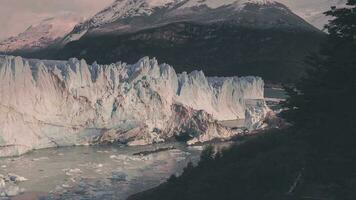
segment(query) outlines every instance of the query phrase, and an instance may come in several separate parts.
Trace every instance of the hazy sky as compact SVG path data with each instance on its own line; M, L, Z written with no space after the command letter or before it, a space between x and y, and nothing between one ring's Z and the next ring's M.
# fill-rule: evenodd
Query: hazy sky
M94 15L94 14L110 4L113 0L0 0L0 40L17 34L24 31L28 27L33 24L37 23L42 20L53 16L62 15L66 13L73 13L81 17L88 17Z

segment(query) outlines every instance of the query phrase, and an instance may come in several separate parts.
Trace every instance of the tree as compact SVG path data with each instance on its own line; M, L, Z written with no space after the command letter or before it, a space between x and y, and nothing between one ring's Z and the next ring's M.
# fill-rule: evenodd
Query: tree
M354 135L356 128L355 124L356 114L355 98L356 86L356 0L349 0L346 8L333 8L324 14L333 18L326 27L329 33L327 41L323 46L320 55L315 55L307 60L312 67L307 76L294 88L289 90L290 97L285 105L290 109L283 115L289 120L302 132L307 134L313 142L319 144L330 145L330 143L337 145L353 144L356 135Z
M348 0L346 8L333 8L324 14L333 18L326 27L329 34L327 41L323 46L319 55L313 55L307 60L312 67L305 78L294 88L289 88L290 97L285 104L289 109L283 114L286 119L294 124L297 135L309 143L313 150L308 154L305 180L312 184L318 184L327 187L329 191L322 191L324 194L328 192L338 197L335 199L355 199L356 195L353 188L356 180L356 176L354 172L356 165L355 156L356 158L356 93L356 51L356 0Z
M209 162L213 160L214 158L215 150L213 146L211 145L207 145L209 146L206 146L201 154L200 159L200 164L204 164Z

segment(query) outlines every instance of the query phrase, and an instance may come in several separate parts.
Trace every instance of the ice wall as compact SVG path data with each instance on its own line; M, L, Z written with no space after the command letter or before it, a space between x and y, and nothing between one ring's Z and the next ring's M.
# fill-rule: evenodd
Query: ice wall
M256 77L206 78L202 72L195 71L189 74L185 73L177 75L172 67L166 64L159 65L155 59L143 58L135 64L116 63L109 65L88 64L83 60L71 59L67 61L53 61L24 59L20 57L6 56L0 56L0 156L15 155L34 149L57 146L76 145L83 145L102 142L118 142L130 145L140 145L163 141L169 138L184 134L188 134L192 141L202 142L215 138L227 138L237 133L218 124L215 120L247 119L250 123L248 128L254 128L263 121L268 109L263 100L263 82L261 78ZM261 101L257 110L245 103L252 99Z

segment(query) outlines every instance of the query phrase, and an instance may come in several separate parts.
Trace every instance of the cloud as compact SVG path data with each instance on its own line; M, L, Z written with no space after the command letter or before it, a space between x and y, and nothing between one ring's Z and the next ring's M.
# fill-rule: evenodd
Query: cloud
M68 13L69 14L78 16L83 17L89 17L93 15L107 6L115 0L0 0L0 40L17 34L24 31L25 29L33 24L35 24L44 19L61 15Z

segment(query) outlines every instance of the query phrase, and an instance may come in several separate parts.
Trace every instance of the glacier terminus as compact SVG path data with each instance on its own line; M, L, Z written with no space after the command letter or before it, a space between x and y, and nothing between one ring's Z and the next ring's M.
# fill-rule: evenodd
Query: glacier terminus
M13 56L0 56L0 157L20 155L35 149L64 146L115 143L130 145L143 145L157 143L179 138L185 138L185 142L192 144L209 141L213 139L228 139L243 132L241 130L233 129L224 126L218 121L233 120L245 120L245 129L252 131L263 127L265 119L270 111L264 100L264 81L258 77L206 77L202 71L177 74L169 64L159 64L157 60L144 57L135 64L118 63L107 65L100 65L96 63L88 65L85 60L71 59L67 61L58 61L27 59Z

